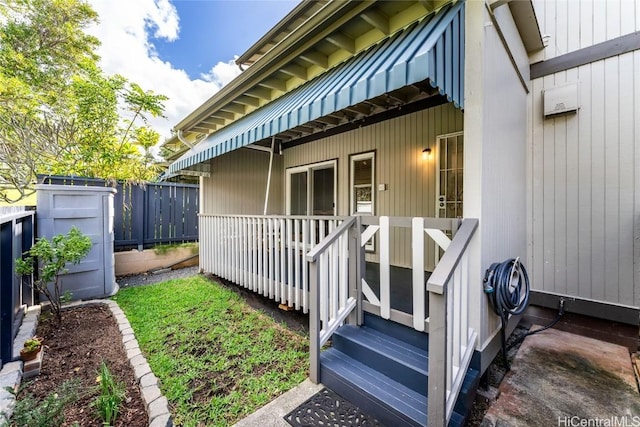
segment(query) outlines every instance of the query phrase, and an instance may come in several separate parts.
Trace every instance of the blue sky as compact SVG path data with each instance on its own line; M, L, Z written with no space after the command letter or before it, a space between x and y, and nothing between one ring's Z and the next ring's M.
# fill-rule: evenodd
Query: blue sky
M252 1L238 0L173 0L173 4L177 11L180 23L179 39L171 42L161 38L153 40L160 58L168 61L176 67L184 69L193 78L197 78L203 73L207 73L218 61L227 61L243 53L291 10L295 7L297 0L256 0Z
M240 55L298 4L298 0L87 0L99 15L100 23L86 30L102 41L97 53L101 58L101 68L109 75L120 74L148 90L168 96L169 100L165 102L165 117L153 119L150 124L161 134L161 140L170 137L172 128L241 72L233 61L236 56Z

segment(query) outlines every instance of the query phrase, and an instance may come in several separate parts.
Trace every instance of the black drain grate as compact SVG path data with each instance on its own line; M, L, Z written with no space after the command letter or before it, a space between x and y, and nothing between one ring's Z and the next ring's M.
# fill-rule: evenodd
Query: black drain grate
M362 412L358 407L347 401L332 391L324 388L288 414L283 417L291 426L296 427L320 426L329 427L383 427L378 421Z

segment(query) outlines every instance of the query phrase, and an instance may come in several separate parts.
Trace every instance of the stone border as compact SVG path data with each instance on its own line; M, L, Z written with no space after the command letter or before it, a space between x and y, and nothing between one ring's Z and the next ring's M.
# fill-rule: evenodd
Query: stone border
M159 388L159 381L152 371L140 349L133 330L125 314L116 302L111 300L88 300L66 304L62 309L102 304L108 306L117 323L119 329L122 335L122 342L130 364L134 371L136 381L139 385L143 401L145 405L149 419L149 427L173 427L173 424L166 397L163 396ZM25 317L14 342L14 359L16 359L16 350L18 361L5 364L0 374L0 425L3 420L5 412L10 418L16 398L4 389L8 386L13 387L16 391L19 386L22 376L23 362L19 360L19 351L25 340L34 336L40 311L40 305L29 309Z

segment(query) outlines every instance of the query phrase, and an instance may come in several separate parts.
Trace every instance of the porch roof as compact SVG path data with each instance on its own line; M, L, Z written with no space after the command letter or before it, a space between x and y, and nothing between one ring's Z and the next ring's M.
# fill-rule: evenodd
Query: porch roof
M464 2L448 6L386 39L248 115L214 133L169 166L168 174L175 174L184 169L197 169L199 164L226 153L272 137L304 124L374 98L416 83L426 81L457 107L463 108L464 58Z

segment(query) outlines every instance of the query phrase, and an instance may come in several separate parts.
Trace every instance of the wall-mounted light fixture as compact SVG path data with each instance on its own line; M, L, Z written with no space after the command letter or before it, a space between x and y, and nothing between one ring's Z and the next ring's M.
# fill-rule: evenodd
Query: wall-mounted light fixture
M431 155L431 148L425 148L422 152L422 156L423 160L427 160Z

